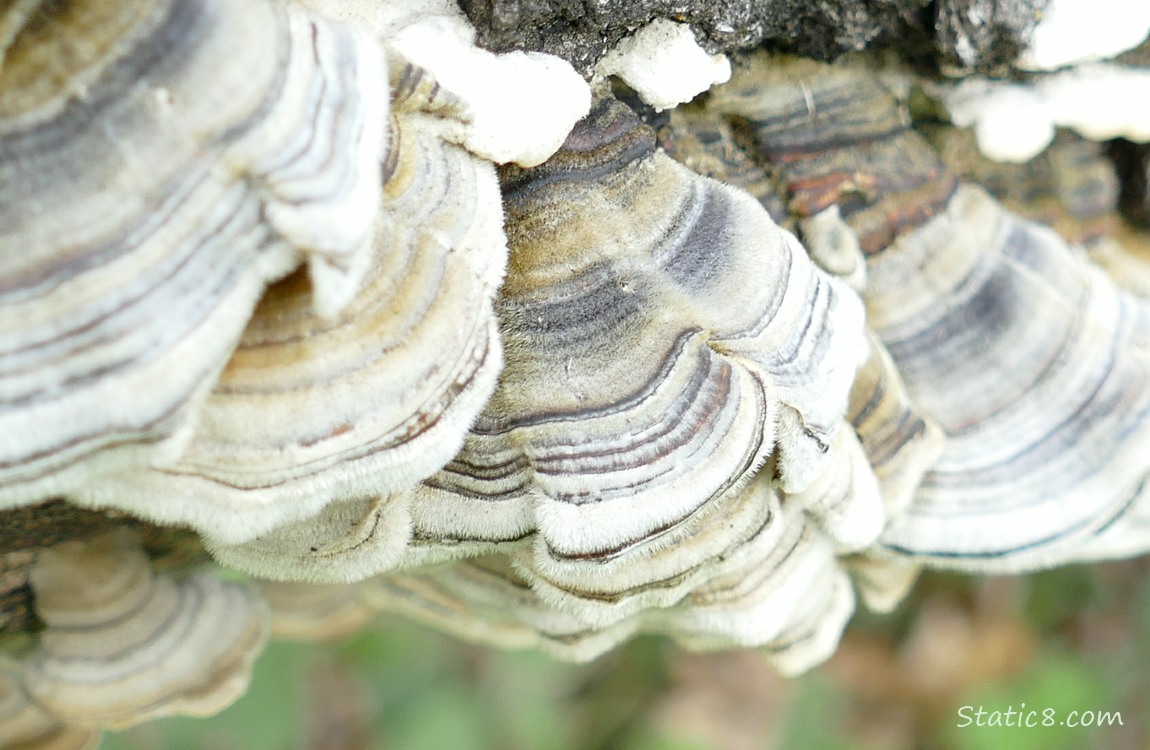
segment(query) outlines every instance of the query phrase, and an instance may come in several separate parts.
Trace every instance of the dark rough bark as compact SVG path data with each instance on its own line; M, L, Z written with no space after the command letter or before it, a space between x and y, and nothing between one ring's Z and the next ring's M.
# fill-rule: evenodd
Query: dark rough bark
M935 25L940 64L953 72L962 74L974 72L1000 76L1009 71L1009 67L1023 49L1034 27L1040 19L1048 0L938 0Z
M495 51L523 49L547 52L566 59L585 75L616 42L657 17L690 23L702 46L712 52L745 49L763 44L771 48L822 60L867 47L891 47L907 58L958 73L1005 73L1024 45L1049 0L716 0L462 0L461 4L477 28L479 44Z
M547 52L566 59L585 75L616 42L657 17L690 23L703 47L712 52L749 48L764 42L778 49L818 59L830 59L844 52L862 49L881 37L892 38L899 29L922 27L923 12L930 0L474 0L462 0L461 5L477 28L479 44L495 51L523 49Z

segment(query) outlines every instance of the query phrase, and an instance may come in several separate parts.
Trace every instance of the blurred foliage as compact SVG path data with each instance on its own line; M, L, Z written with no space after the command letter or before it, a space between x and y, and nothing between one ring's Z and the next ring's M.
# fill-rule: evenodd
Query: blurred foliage
M392 620L345 642L323 644L273 643L259 660L251 691L230 709L212 719L169 719L105 737L104 750L739 750L1011 749L1024 750L1134 749L1150 747L1150 563L1137 561L1059 570L1028 577L984 579L953 575L926 575L902 607L890 614L859 613L830 662L797 679L780 678L755 652L690 655L657 638L641 638L589 665L561 665L538 653L503 653L461 643L411 623ZM1121 727L958 726L962 706L992 711L1021 710L1053 709L1059 721L1074 710L1121 712Z

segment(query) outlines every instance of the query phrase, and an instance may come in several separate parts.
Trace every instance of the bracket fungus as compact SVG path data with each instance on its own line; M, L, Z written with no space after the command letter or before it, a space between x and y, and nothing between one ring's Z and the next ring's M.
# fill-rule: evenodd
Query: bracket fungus
M561 659L581 661L591 659L639 632L668 634L688 648L699 650L738 647L760 647L782 671L800 672L825 659L832 651L853 608L853 597L845 573L836 565L832 546L798 513L781 507L765 476L739 492L739 508L755 517L726 540L727 552L685 574L649 583L646 591L675 593L660 607L642 590L630 591L628 609L613 608L610 619L602 614L613 602L606 595L596 601L588 591L579 606L573 606L571 595L554 596L517 573L522 567L500 555L479 556L455 563L380 576L362 584L364 601L383 610L404 613L468 638L510 648L539 647ZM711 534L723 537L719 522L712 522ZM657 554L651 565L660 566Z
M7 672L0 668L0 746L8 750L95 750L99 745L102 732L97 730L66 726L56 717L33 702L24 689L17 674Z
M453 120L464 116L449 93L408 62L396 63L397 102L391 113L389 145L382 167L382 188L368 273L356 296L334 317L324 318L315 312L314 287L300 271L270 287L254 312L232 356L203 405L192 441L179 460L153 469L119 472L76 493L80 502L122 508L159 522L189 524L220 550L249 542L280 527L315 516L332 503L407 489L446 464L460 447L467 429L491 393L502 364L502 349L492 303L507 261L495 168L441 137ZM256 542L251 551L265 563L240 564L241 550L220 557L256 574L279 577L297 575Z
M589 85L566 61L537 51L487 52L454 2L339 0L19 0L0 7L0 509L53 519L58 508L88 514L1 556L14 575L45 627L29 650L0 662L0 746L90 748L102 730L174 713L211 714L238 696L266 636L334 638L394 610L483 642L588 660L637 633L664 633L691 649L758 647L784 672L803 671L830 655L858 600L880 611L894 607L923 567L1009 573L1150 551L1150 265L1135 252L1145 226L1116 239L1117 205L1136 223L1145 219L1146 148L1114 145L1118 178L1100 146L1064 131L1025 169L979 162L976 133L912 120L907 92L949 99L958 120L958 90L905 68L879 75L874 57L825 63L756 51L734 56L733 77L688 105L670 108L727 76L716 39L760 39L767 29L706 33L653 13L650 26L603 61ZM249 586L226 581L214 570L160 572L124 519L184 528L196 550L257 579ZM567 49L585 70L642 22L606 24L593 47ZM969 70L1029 62L968 49L975 27L952 45ZM701 75L670 81L650 36L678 40L673 59ZM1065 71L1039 75L1049 96L1091 83ZM1126 101L1120 132L1142 139L1145 113ZM1096 135L1110 125L1048 117ZM1144 81L1145 69L1118 62L1122 80ZM939 23L965 18L955 0Z
M125 727L155 717L175 714L210 715L224 708L246 689L253 661L264 645L268 630L267 606L247 587L223 581L208 571L179 580L155 572L132 532L121 529L83 542L67 542L41 552L30 576L38 613L46 626L34 648L17 662L20 685L35 706L67 727L96 729Z
M8 27L0 72L0 400L0 506L8 507L83 488L95 473L177 458L186 443L197 408L230 355L266 284L307 260L318 312L330 316L347 302L362 276L379 194L377 168L385 136L385 100L371 94L387 87L381 50L356 31L269 1L187 0L86 1L13 5L0 12L0 27Z
M944 447L915 489L913 503L890 521L882 545L912 560L962 568L1006 572L1144 551L1150 538L1123 534L1123 517L1138 505L1149 464L1144 458L1150 399L1146 342L1150 312L1142 301L1118 289L1103 271L1050 230L1010 213L978 187L961 184L909 123L895 99L871 72L849 62L830 65L801 61L771 63L763 55L711 101L717 110L744 119L790 193L789 209L801 215L829 200L839 203L866 256L865 300L868 322L891 355L917 411L927 415L946 433ZM858 121L864 111L874 133L861 152L835 142L838 134ZM871 158L895 146L906 155L901 162ZM910 211L885 208L900 199L915 207ZM803 85L784 82L788 72Z

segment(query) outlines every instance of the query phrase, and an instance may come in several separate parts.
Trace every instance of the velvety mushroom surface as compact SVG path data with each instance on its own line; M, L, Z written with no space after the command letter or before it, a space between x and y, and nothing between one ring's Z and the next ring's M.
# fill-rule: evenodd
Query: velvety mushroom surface
M326 318L315 312L315 287L301 270L269 288L253 314L233 354L203 406L192 442L177 462L147 471L123 472L92 484L81 493L84 502L123 508L160 522L189 524L201 532L228 562L260 575L278 577L302 574L260 542L244 550L225 551L287 524L318 515L328 503L408 489L447 463L460 447L468 428L492 391L502 364L502 347L492 301L505 269L506 248L495 168L442 137L465 113L451 109L452 98L425 71L397 62L397 104L390 117L388 151L378 170L382 184L369 269L359 292L336 316Z
M895 607L924 566L1005 574L1150 551L1150 243L1144 230L1146 147L1129 141L1105 150L1088 136L1104 132L1142 138L1134 98L1114 98L1118 130L1047 110L1050 147L1023 167L989 163L995 96L1026 95L1048 108L1084 79L1080 56L1047 73L1029 42L1039 21L1009 18L1018 59L966 49L981 32L940 14L936 55L950 71L1015 68L1019 81L958 83L875 56L820 62L756 50L729 59L699 45L691 27L657 9L638 27L608 20L563 52L583 69L541 52L491 53L474 40L500 38L482 12L444 0L15 0L0 8L0 505L14 525L0 559L0 622L40 631L0 658L0 748L92 748L103 731L170 714L210 715L236 700L267 637L337 638L394 611L473 640L586 661L639 633L664 634L689 649L758 648L784 673L802 672L830 656L858 601L878 611ZM173 572L134 530L150 521L233 572L177 560ZM550 50L547 29L513 32L535 10L509 9L504 31ZM1148 80L1138 64L1114 63L1104 83ZM703 38L751 41L765 30L713 27Z
M199 0L77 0L61 3L9 3L0 13L0 44L0 300L0 507L38 501L52 493L83 489L94 473L173 459L187 443L195 413L233 349L266 284L307 260L316 310L330 316L350 299L362 275L379 198L378 163L385 137L386 81L381 50L359 33L276 3Z

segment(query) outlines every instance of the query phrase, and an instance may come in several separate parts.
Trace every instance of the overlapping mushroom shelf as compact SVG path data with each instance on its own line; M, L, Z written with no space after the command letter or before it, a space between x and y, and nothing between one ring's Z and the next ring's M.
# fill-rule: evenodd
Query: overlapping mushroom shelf
M859 598L875 610L895 606L923 566L1012 573L1150 549L1150 267L1115 236L1115 177L1094 143L1063 133L1024 180L976 157L969 132L912 127L905 103L861 63L827 64L755 53L703 100L647 122L600 80L592 89L554 57L478 51L457 12L401 6L367 24L361 5L259 0L83 0L49 12L29 1L0 10L0 509L24 508L53 499L194 531L217 562L252 576L251 585L157 570L132 532L119 530L41 552L28 577L45 630L29 651L0 663L0 738L83 747L101 730L171 713L214 712L238 695L267 633L313 637L350 632L382 611L401 611L468 638L588 660L638 632L665 633L692 649L759 647L785 672L803 671L830 655ZM568 104L526 125L498 121L509 81L551 81ZM431 36L456 54L437 71L417 61Z

